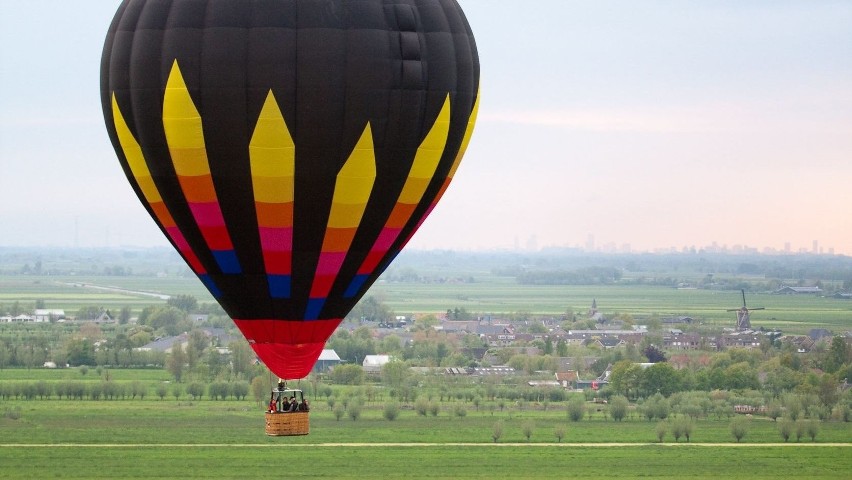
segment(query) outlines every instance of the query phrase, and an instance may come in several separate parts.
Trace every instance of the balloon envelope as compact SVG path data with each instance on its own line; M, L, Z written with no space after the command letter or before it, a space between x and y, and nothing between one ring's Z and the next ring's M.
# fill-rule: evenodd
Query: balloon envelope
M101 66L101 98L107 131L130 184L160 229L245 335L261 360L282 379L307 376L328 338L349 311L403 247L441 197L455 173L471 135L478 106L479 66L473 35L455 0L124 0L119 7L106 37Z

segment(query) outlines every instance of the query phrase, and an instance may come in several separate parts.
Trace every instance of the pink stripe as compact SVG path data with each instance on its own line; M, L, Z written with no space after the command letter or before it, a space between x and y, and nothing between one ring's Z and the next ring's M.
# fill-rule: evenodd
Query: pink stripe
M394 241L397 239L402 229L392 228L384 228L379 235L372 249L372 251L378 250L385 251L389 250Z
M219 204L216 202L209 202L205 203L190 203L189 206L198 225L202 228L212 226L224 226L225 224Z
M287 252L292 251L292 238L293 228L259 227L259 232L262 249L265 251Z
M205 274L206 270L190 247L185 238L177 227L166 228L166 232L175 244L180 252L185 258L193 272L198 275Z
M336 276L343 264L347 252L322 252L320 256L316 272L316 276L327 275Z
M190 250L188 243L185 238L177 227L170 227L166 228L166 232L173 241L179 250L183 251L186 250Z

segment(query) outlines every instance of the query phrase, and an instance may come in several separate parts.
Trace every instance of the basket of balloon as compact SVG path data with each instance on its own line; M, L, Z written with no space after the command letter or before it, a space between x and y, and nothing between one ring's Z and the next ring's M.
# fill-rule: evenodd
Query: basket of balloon
M286 436L305 435L309 434L309 412L266 412L266 434L270 436Z
M302 391L298 389L282 389L272 389L269 407L265 414L266 425L265 431L268 436L284 436L307 435L310 429L309 408Z

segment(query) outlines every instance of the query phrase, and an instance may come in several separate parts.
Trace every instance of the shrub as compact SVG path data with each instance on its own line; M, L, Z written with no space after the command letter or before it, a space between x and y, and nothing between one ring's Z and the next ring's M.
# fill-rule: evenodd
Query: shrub
M462 405L456 405L454 409L454 415L457 417L461 418L466 416L466 410L464 406Z
M795 422L788 418L782 418L782 419L778 426L779 433L785 442L787 442L792 434L795 428Z
M808 435L811 439L812 442L815 441L815 437L816 437L819 431L819 423L816 419L812 419L807 422L806 429Z
M534 424L532 421L528 421L523 423L522 427L522 431L524 436L527 440L528 443L534 430Z
M618 421L622 421L626 416L629 404L627 398L621 395L613 396L609 404L609 413L613 420Z
M422 397L417 399L414 406L415 410L419 416L426 416L430 405L430 402L424 397Z
M361 412L361 405L357 402L351 402L347 408L347 414L351 420L356 421L360 418Z
M738 443L744 438L748 431L749 425L749 419L746 417L736 417L731 421L730 425L730 429L731 433L734 437Z
M429 410L432 416L434 417L438 416L440 410L440 406L437 402L433 402L429 404Z
M681 416L681 417L671 420L672 433L675 438L676 442L679 441L680 437L685 437L687 442L689 442L694 426L691 417L685 416Z
M168 385L165 383L160 382L162 383L157 384L156 389L156 395L162 400L167 396L168 392Z
M342 418L346 411L345 407L341 404L337 404L337 405L333 407L333 413L335 417L335 418L338 422Z
M187 389L187 393L192 396L194 400L198 400L198 399L202 398L205 392L205 384L198 382L193 382L188 385Z
M586 408L585 403L583 397L576 396L571 399L568 405L568 415L570 420L575 422L580 421L583 417Z
M399 404L395 402L391 402L384 405L383 416L386 420L390 421L394 421L398 417L399 413Z
M562 425L557 425L554 430L554 434L556 437L559 443L561 443L561 442L564 437L566 433L566 428Z
M804 419L800 418L795 422L795 430L796 440L798 443L804 435L806 431L806 423Z
M231 384L231 389L233 396L239 400L244 400L248 394L250 390L250 384L245 381L239 381Z
M172 383L172 394L175 398L175 400L178 400L183 393L183 387L182 385L178 383L174 383L173 385Z
M502 422L499 421L494 424L492 431L492 438L495 444L496 443L497 443L500 438L502 437L503 431L503 426Z
M666 423L661 421L657 423L655 431L656 437L661 444L667 432L667 427Z

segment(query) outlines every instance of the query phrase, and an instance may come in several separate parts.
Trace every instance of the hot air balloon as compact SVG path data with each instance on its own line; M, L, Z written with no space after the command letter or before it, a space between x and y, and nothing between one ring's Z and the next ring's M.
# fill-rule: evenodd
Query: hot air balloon
M106 36L101 65L101 98L106 127L120 163L134 191L166 237L240 329L263 363L283 380L306 377L335 328L409 240L440 199L454 175L471 136L478 107L479 65L475 42L466 18L455 0L123 0Z

